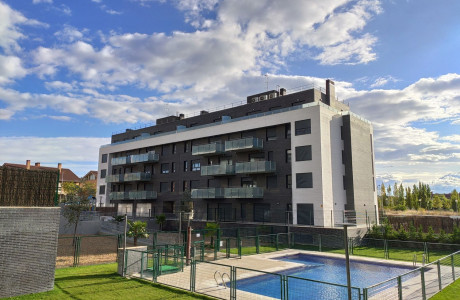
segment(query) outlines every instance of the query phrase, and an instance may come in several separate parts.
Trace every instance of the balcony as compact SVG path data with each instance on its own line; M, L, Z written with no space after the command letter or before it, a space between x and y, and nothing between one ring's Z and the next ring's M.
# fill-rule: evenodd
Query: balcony
M271 173L276 171L276 163L271 161L255 161L253 162L236 163L235 170L236 174L252 174Z
M263 198L263 188L255 187L242 187L240 188L225 188L225 193L224 198Z
M224 188L209 188L205 189L192 189L191 194L192 199L198 199L196 198L207 199L215 199L224 198Z
M201 168L201 176L219 176L234 175L235 173L235 167L234 165L224 164L219 164L221 165L217 165L203 166Z
M157 197L157 192L153 191L130 191L128 195L130 201L131 200L139 200L156 199Z
M152 178L150 173L139 172L137 173L132 173L122 174L110 175L106 177L106 182L109 183L119 182L140 181L148 181Z
M225 151L247 151L262 150L263 148L263 141L262 139L250 137L251 138L245 138L236 140L228 141L225 142Z
M154 191L131 191L129 192L111 192L109 196L110 200L141 200L156 199L158 194Z
M135 181L149 181L151 178L151 174L149 173L139 172L137 173L132 173L124 174L124 182Z
M154 162L158 162L159 160L159 154L156 153L152 151L144 154L134 155L133 155L122 157L112 158L111 163L113 166L116 165L123 165L141 163Z
M118 174L114 175L110 175L106 176L105 180L107 184L108 183L123 182L123 174Z
M224 144L220 143L212 143L210 144L200 145L192 147L192 155L215 155L222 154L226 151L225 150Z
M219 188L197 189L193 189L191 193L192 198L195 199L199 198L204 199L209 199L232 198L263 198L263 188L251 187L244 187L240 188Z

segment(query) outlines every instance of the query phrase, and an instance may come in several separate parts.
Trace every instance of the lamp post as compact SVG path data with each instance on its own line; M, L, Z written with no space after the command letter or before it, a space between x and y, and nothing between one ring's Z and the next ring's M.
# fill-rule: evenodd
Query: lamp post
M347 284L348 296L348 300L352 300L351 282L350 267L349 257L348 244L348 235L347 230L349 226L356 226L356 224L352 223L338 223L340 224L336 224L336 226L343 226L344 230L344 238L345 254L346 264Z

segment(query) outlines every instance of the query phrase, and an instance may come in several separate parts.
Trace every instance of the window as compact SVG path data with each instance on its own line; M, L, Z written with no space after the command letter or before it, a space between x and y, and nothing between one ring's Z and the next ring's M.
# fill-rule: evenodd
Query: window
M102 178L106 178L107 170L106 169L102 169L100 175L101 180Z
M189 151L190 147L190 143L191 142L188 141L184 142L184 153L190 152Z
M104 195L105 193L105 185L101 185L100 187L99 185L99 193L100 195Z
M200 160L192 160L191 163L191 170L194 171L200 171L201 167Z
M171 172L174 173L176 172L176 163L174 162L172 162L171 168Z
M186 161L188 160L184 161L183 166L183 171L186 172L188 171L188 161Z
M343 176L343 189L346 190L346 178L347 177Z
M287 175L286 176L286 188L288 189L292 189L292 176L293 175L289 174Z
M169 190L169 183L167 182L160 182L160 192L168 192Z
M169 172L169 163L162 163L161 166L161 174L168 174Z
M273 106L275 107L271 107L270 106L269 111L272 111L277 110L282 108L282 106Z
M275 140L277 139L276 128L277 127L268 127L266 130L266 140L269 141Z
M164 201L163 204L163 213L173 213L174 211L174 201Z
M314 215L313 204L297 204L297 223L303 225L314 225Z
M207 186L209 188L214 188L219 186L217 180L215 179L208 179Z
M173 181L171 182L171 186L170 190L171 192L175 192L176 190L175 185L175 181Z
M102 154L101 161L101 163L107 163L107 159L108 155L106 154Z
M172 144L172 154L176 154L177 152L177 145L176 144Z
M267 189L273 188L277 188L277 176L275 175L271 176L267 176L266 179L266 185Z
M274 161L274 152L272 151L268 151L268 161Z
M286 163L291 163L291 149L287 149L286 152Z
M295 148L295 153L296 161L305 161L312 160L312 150L311 145L306 145L308 146L300 146Z
M270 204L256 203L254 205L254 222L269 222L270 220Z
M190 187L191 189L195 189L199 188L200 184L200 181L198 180L191 180L190 183Z
M258 153L250 153L249 156L249 161L251 162L260 161L264 161L265 159L265 154L262 152Z
M296 176L296 187L299 188L313 188L312 172L308 173L297 173Z
M189 188L188 181L186 180L183 181L183 186L182 190L184 191L189 190Z
M342 153L342 164L345 164L345 153L343 149L341 153Z
M169 152L169 145L162 145L161 153L162 157L163 155L167 155Z
M291 137L291 124L289 123L287 124L285 124L285 138L287 139Z
M241 180L241 187L256 187L256 184L254 182L252 177L242 177Z
M246 220L246 203L241 203L241 218L243 221Z
M309 119L305 119L307 120L303 120L297 121L295 123L295 134L296 136L301 135L310 134L311 132L311 120Z

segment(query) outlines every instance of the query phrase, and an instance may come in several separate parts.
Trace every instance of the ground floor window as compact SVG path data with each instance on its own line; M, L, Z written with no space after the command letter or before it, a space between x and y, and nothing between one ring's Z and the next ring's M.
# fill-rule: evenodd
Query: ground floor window
M254 215L253 217L255 222L269 222L270 220L270 204L266 203L255 203L254 206Z
M138 203L136 206L136 216L139 217L149 217L152 215L151 212L151 204L149 203Z
M132 208L133 208L132 204L126 204L120 203L118 204L117 215L125 215L125 214L130 217L132 216Z
M297 224L302 225L314 225L314 215L313 204L297 204Z

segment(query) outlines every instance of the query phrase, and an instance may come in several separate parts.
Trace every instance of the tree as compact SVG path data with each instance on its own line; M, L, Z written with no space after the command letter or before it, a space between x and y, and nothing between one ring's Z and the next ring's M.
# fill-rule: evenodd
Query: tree
M147 232L147 224L146 222L138 221L132 222L134 221L128 220L128 222L129 228L127 232L127 236L132 237L133 237L134 241L134 246L137 246L137 242L138 238L148 238L149 234Z
M160 227L160 231L164 230L163 229L163 226L166 221L166 216L163 214L159 215L157 215L156 218L156 222L159 226Z
M211 247L214 247L214 236L219 228L219 224L218 223L208 222L207 221L205 229L206 231L205 236L207 237L211 237Z
M447 199L445 195L442 195L441 198L442 205L443 209L447 210L451 209L451 201L448 199Z
M434 199L433 200L433 208L438 210L442 208L442 202L438 195L435 195Z
M82 212L90 210L91 206L91 200L95 193L96 189L94 183L86 182L79 186L74 183L64 182L62 186L63 189L66 194L64 204L62 211L63 216L67 219L67 225L69 226L74 225L74 230L73 235L75 239L79 221L81 216Z
M454 189L451 193L451 205L454 211L458 211L458 202L460 199L459 200L459 195L456 189Z

